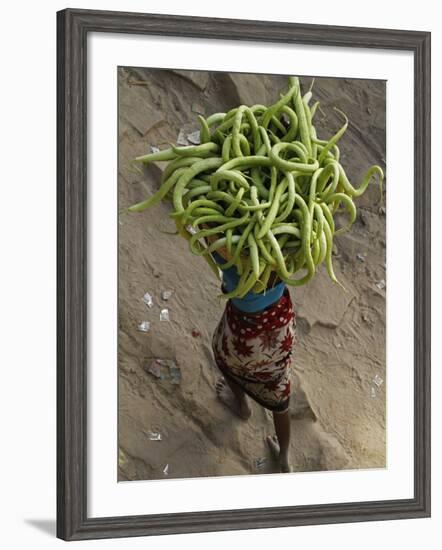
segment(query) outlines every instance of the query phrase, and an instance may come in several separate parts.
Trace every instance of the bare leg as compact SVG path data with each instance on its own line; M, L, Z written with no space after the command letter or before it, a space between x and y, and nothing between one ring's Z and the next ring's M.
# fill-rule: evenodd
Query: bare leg
M240 386L236 384L232 381L226 378L220 378L216 384L216 390L217 396L220 400L223 403L238 416L246 421L251 415L251 411L245 393Z
M289 455L290 433L291 433L290 426L290 415L288 410L282 413L277 412L273 412L273 417L276 435L277 438L270 436L266 439L272 451L279 462L281 472L290 472L291 468L289 462Z

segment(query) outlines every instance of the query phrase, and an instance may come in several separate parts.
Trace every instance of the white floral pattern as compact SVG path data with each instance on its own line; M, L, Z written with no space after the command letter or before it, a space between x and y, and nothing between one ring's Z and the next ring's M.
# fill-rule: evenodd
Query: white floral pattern
M258 314L248 314L240 311L229 301L213 336L212 345L216 363L223 374L231 379L243 388L245 392L263 406L271 410L286 410L290 396L290 370L293 350L296 339L296 317L288 290L286 289L281 299Z

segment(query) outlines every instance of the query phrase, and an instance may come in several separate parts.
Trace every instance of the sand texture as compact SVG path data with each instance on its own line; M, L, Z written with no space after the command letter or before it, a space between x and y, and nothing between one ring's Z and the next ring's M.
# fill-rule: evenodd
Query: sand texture
M119 448L118 475L119 481L171 478L272 473L277 471L264 437L273 433L271 414L252 402L253 415L247 422L238 419L216 399L214 386L219 374L211 352L211 338L224 306L218 297L221 287L204 260L189 253L187 241L171 234L176 228L168 215L171 206L162 203L140 214L125 214L122 209L149 196L158 188L164 164L159 163L137 171L129 162L136 156L150 152L150 146L165 147L167 142L175 142L181 129L186 134L199 129L195 113L209 114L230 109L240 104L273 103L286 87L286 77L122 68L119 72L119 389ZM359 214L351 232L335 238L334 270L348 292L331 282L322 266L312 282L291 292L297 315L297 342L292 370L293 390L291 401L292 431L291 458L294 471L311 471L385 467L386 436L385 411L385 279L385 209L379 206L379 185L371 185L363 197L355 200ZM315 81L314 98L320 100L322 109L315 120L319 138L329 138L343 123L332 107L342 108L350 120L349 129L340 142L341 160L351 181L357 186L371 163L385 167L385 82L377 81L320 78ZM159 379L148 370L155 358L175 361L158 367ZM151 322L148 333L137 330L142 320ZM153 296L151 309L142 302L146 291ZM160 311L167 307L170 321L160 321ZM304 91L312 79L301 78ZM162 291L172 291L168 300L162 299ZM151 432L161 434L161 440L153 440Z

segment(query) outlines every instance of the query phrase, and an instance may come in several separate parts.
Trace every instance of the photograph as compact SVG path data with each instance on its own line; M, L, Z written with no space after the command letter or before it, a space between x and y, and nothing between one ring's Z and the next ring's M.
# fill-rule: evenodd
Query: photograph
M118 283L118 481L149 480L386 468L386 86L385 80L182 70L119 66L118 70Z
M3 265L2 434L2 547L6 550L59 550L64 543L87 544L87 550L173 549L214 550L280 547L334 550L434 550L442 536L442 462L442 369L430 365L441 365L442 248L434 238L441 234L442 165L432 153L442 146L437 122L442 116L442 32L435 1L402 6L377 0L363 7L346 0L314 3L165 1L160 3L110 1L37 3L26 0L3 8L2 118ZM38 169L20 179L18 172L29 165ZM37 318L29 318L29 295ZM26 79L6 79L24 71Z

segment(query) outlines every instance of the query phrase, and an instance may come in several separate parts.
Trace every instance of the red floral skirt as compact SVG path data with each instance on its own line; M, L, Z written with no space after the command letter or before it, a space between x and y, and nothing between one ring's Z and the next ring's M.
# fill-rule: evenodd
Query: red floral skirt
M240 311L228 300L223 315L213 335L212 346L216 363L223 375L237 384L251 397L262 406L273 411L285 411L288 407L290 395L290 371L293 348L296 340L296 317L287 287L280 299L259 313L253 314Z

